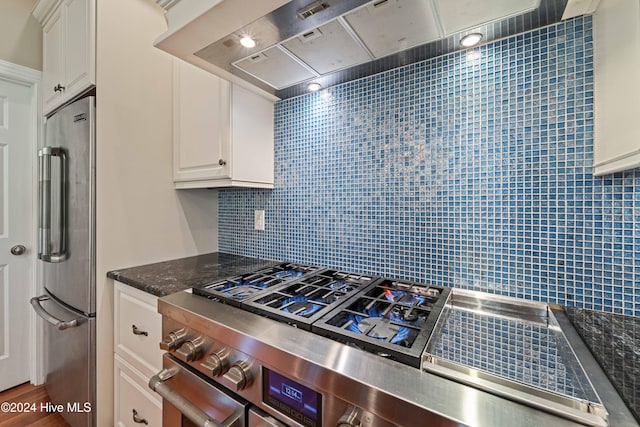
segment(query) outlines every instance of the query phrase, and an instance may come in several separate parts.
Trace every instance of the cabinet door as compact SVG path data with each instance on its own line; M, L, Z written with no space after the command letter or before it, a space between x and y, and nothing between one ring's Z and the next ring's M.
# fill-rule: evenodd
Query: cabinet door
M65 84L65 98L70 99L95 83L95 62L94 9L92 0L65 0L64 4L65 12L64 40L65 52L64 60Z
M62 102L63 90L54 90L65 84L64 78L63 59L63 20L62 7L59 7L53 14L46 24L43 29L43 77L42 81L43 103L43 108L45 112L49 112Z
M174 182L199 181L224 178L228 178L230 169L230 102L229 98L230 88L229 82L178 59L174 60Z
M273 188L274 180L274 103L246 89L234 84L232 88L232 146L233 150L232 159L238 159L233 161L232 177L236 185L269 187Z
M147 387L148 380L122 359L115 355L114 384L114 411L115 425L121 427L127 426L132 427L141 425L162 427L162 404L159 396L157 395Z

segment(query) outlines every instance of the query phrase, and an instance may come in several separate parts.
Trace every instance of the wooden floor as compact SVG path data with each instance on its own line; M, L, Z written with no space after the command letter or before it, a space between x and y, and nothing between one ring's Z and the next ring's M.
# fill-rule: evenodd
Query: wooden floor
M0 393L0 427L25 427L29 426L46 427L69 427L69 424L64 420L60 414L50 414L46 412L41 412L40 407L41 403L50 401L49 396L43 386L34 386L28 383L25 383ZM28 407L35 403L36 412L8 412L2 407L4 402L11 404L15 404L13 410L21 409L17 404L27 404Z

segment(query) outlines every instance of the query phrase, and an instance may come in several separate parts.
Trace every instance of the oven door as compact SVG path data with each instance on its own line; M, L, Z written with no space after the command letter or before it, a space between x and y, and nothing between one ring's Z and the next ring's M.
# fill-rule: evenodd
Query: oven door
M163 397L163 426L234 427L245 427L245 413L249 403L239 398L230 394L184 366L171 355L165 354L163 358L163 370L151 378L149 382L149 387Z

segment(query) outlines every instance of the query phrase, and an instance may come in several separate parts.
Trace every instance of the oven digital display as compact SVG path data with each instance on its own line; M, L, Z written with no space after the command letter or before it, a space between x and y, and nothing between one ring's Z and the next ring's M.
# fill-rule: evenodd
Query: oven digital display
M290 418L308 427L321 427L321 419L322 396L321 394L266 368L263 368L263 402L273 408Z

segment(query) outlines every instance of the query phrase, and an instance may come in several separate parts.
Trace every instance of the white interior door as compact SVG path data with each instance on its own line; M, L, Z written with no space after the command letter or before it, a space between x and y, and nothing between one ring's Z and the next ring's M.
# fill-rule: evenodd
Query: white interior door
M30 331L29 324L30 313L29 296L32 280L32 222L33 214L32 181L33 143L35 130L32 120L32 91L31 87L0 78L0 391L24 382L29 381L29 335Z

